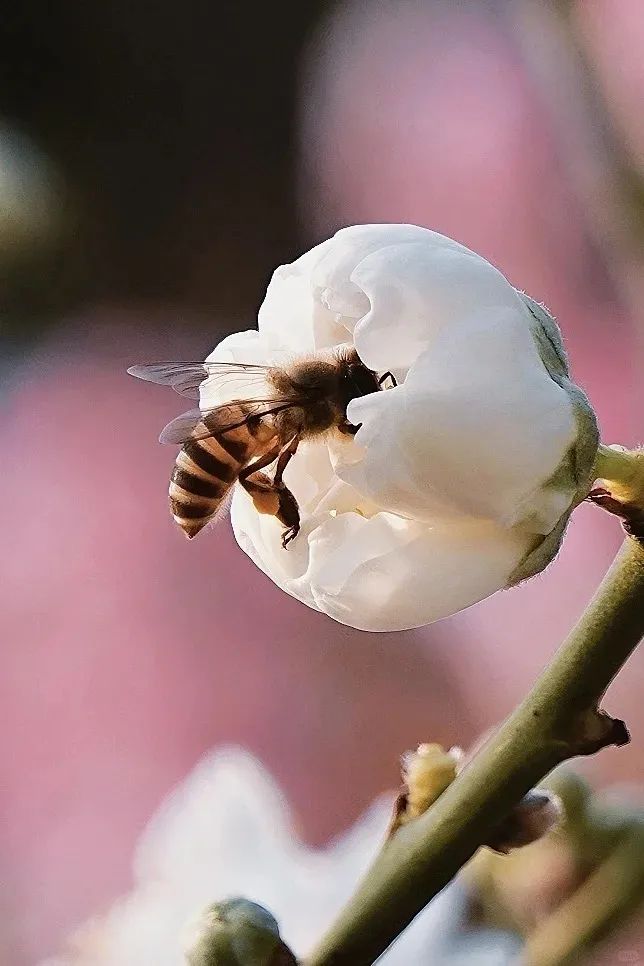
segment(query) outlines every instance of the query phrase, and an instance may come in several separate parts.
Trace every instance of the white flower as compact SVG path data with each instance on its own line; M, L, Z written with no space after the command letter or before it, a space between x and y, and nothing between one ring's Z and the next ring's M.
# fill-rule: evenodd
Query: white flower
M207 757L165 803L150 824L140 844L135 865L136 887L104 916L87 924L72 941L70 952L41 966L184 966L184 947L195 917L207 905L234 895L243 896L264 906L276 917L283 940L300 956L310 950L345 903L382 844L391 811L391 801L376 803L351 830L324 850L310 850L294 837L288 809L275 783L259 764L242 751L227 751ZM461 886L453 884L426 909L380 961L385 966L419 966L428 962L507 964L516 950L516 940L488 929L456 934L468 900ZM474 942L477 956L472 960Z
M339 621L366 630L397 630L418 626L449 615L542 569L554 557L574 501L588 488L598 440L595 418L585 396L571 383L558 328L545 309L517 291L489 262L443 235L412 225L369 225L346 228L274 274L259 313L259 329L230 336L219 345L209 359L278 364L294 355L350 343L367 366L381 374L392 370L399 386L351 401L348 420L362 426L353 440L332 437L303 445L287 469L285 481L300 503L304 526L287 551L281 548L279 522L256 513L247 494L237 486L231 511L236 540L262 570L286 592ZM202 408L218 402L207 381L202 388Z

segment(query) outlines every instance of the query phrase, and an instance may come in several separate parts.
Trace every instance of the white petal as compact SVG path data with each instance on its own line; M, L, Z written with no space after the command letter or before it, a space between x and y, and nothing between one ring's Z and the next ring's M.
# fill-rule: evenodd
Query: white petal
M377 224L347 227L294 262L276 269L259 313L259 331L270 344L298 351L325 348L343 340L356 329L355 342L364 362L376 369L408 367L419 351L426 347L433 333L452 318L481 305L520 305L519 297L503 276L487 261L446 236L418 226Z
M375 370L409 368L421 353L431 346L442 330L489 308L499 312L508 307L525 319L524 309L517 294L498 270L481 257L433 232L427 232L423 240L381 248L355 264L350 279L368 299L368 309L355 325L354 339L357 350L364 362Z
M363 291L351 281L351 273L361 260L384 246L419 241L468 252L455 242L430 230L411 225L352 225L337 232L335 236L312 249L290 264L281 266L274 272L258 316L259 331L268 346L299 352L327 348L346 341L356 322L368 311L369 303Z
M293 263L276 269L269 284L266 295L258 314L258 326L262 338L270 349L285 349L295 353L307 353L314 349L331 347L337 343L346 341L347 331L343 326L338 325L330 311L316 298L311 277L312 268L332 242L332 238L308 252Z
M351 422L362 424L354 451L345 450L336 467L338 475L383 507L419 519L432 519L435 514L458 513L491 517L507 526L527 521L534 532L548 533L573 499L573 490L541 487L559 465L576 437L573 409L568 395L548 376L521 315L508 308L488 309L458 320L437 335L430 348L417 359L401 387L354 400L347 411Z
M233 749L206 756L163 804L145 832L138 849L135 887L104 915L89 922L74 938L73 951L41 966L180 966L185 960L182 950L186 927L207 904L238 894L264 905L277 918L284 940L299 954L306 954L331 924L382 845L393 803L388 798L375 802L354 825L323 850L311 850L297 839L284 797L267 771L246 753ZM446 960L454 937L466 911L467 895L458 884L452 884L419 916L381 961L389 965Z
M286 551L279 543L280 526L275 520L258 516L245 494L239 492L233 501L232 522L238 543L276 584L297 599L345 624L368 631L393 631L416 627L450 615L486 597L505 586L511 573L530 548L531 536L522 531L506 529L489 520L465 519L442 521L432 525L407 521L393 514L380 512L368 518L356 512L319 512L308 518L300 534Z
M393 369L407 379L397 390L356 400L349 406L349 419L363 425L354 447L345 447L336 462L337 474L382 508L427 521L437 513L488 516L509 526L523 522L535 532L548 533L573 500L573 488L543 487L575 440L575 420L568 394L550 378L533 343L527 311L516 291L490 263L452 240L429 230L408 225L370 225L349 227L275 273L260 313L260 337L247 333L224 341L217 351L244 361L283 361L288 354L335 345L352 332L361 358L378 372ZM205 384L201 400L221 401Z

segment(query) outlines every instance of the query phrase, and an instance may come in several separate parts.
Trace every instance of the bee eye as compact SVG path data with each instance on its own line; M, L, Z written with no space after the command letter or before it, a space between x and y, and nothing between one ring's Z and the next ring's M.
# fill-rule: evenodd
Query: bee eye
M348 366L344 377L347 378L352 386L356 389L359 395L366 395L377 391L378 387L377 378L371 371L361 364L357 364Z

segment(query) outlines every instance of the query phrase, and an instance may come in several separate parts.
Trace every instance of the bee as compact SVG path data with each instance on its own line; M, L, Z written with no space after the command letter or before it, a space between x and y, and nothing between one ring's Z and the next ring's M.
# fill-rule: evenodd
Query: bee
M253 391L253 398L236 398L211 409L195 409L172 420L161 433L160 442L181 445L171 476L169 488L170 511L175 521L190 540L215 518L235 485L240 484L250 496L258 513L274 515L283 526L282 545L285 549L301 529L298 502L282 478L301 441L319 438L331 432L351 437L360 428L347 420L347 406L352 399L381 390L388 377L395 386L394 376L388 372L381 377L362 363L355 349L343 347L328 353L299 357L283 367L221 362L175 363L134 366L127 371L136 378L171 387L180 394L199 398L199 386L207 379L220 389ZM272 475L264 471L274 463Z

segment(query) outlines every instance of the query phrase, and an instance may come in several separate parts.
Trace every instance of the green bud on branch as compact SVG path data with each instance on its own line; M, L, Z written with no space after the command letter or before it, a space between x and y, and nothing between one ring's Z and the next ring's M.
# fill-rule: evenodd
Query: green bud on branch
M278 924L272 915L260 905L243 898L231 898L208 907L193 927L194 932L186 952L187 966L296 966L296 959L280 938Z

